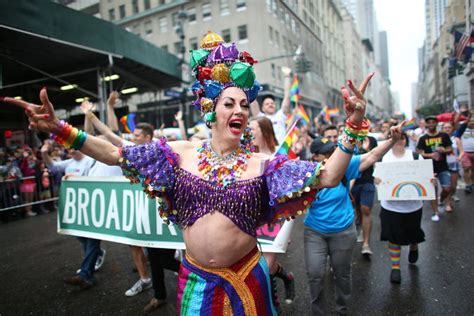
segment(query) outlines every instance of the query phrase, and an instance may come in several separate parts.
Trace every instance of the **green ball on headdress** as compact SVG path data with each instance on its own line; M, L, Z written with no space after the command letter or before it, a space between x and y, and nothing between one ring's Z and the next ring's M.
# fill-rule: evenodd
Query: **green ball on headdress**
M230 77L236 86L243 88L251 88L255 80L255 74L253 68L250 64L241 62L235 62L230 69Z
M190 65L192 69L196 68L196 67L205 63L210 52L207 50L203 49L199 49L197 50L191 50L190 53Z

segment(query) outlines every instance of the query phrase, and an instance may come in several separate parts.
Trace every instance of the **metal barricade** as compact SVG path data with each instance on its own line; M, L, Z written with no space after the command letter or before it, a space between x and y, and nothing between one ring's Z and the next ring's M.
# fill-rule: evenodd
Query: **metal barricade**
M48 178L49 180L49 186L46 188L42 185L41 180L42 177L34 177L34 176L4 180L0 182L0 212L24 207L30 205L37 205L58 200L57 193L58 195L59 184L55 182L54 176L51 173ZM31 181L34 180L35 185L33 200L31 203L25 203L23 195L20 189L22 183L26 181Z

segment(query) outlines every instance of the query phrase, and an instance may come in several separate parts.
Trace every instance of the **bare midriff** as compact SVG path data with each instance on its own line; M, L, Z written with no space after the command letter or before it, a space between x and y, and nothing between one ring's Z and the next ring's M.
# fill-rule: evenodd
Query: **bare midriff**
M211 268L220 268L229 267L250 252L256 245L256 238L244 232L227 217L219 212L214 212L205 215L199 219L191 226L183 228L183 235L186 246L187 254L204 266Z

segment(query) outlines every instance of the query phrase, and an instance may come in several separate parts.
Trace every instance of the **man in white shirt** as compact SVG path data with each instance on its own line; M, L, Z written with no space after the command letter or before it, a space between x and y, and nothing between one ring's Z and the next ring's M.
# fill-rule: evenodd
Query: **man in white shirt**
M284 74L284 96L281 105L281 109L277 111L274 96L268 95L263 96L262 101L262 105L261 110L257 101L252 102L251 107L251 112L254 117L260 116L264 116L268 118L272 121L275 134L279 144L283 143L286 133L286 122L287 116L290 111L290 97L291 79L290 75L292 70L283 66L282 71Z

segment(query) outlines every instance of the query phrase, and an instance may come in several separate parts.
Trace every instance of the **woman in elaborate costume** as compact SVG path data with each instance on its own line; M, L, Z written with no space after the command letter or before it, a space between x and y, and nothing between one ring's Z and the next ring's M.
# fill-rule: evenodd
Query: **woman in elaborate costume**
M201 49L191 52L191 66L197 79L191 87L198 99L193 104L199 108L212 132L212 139L199 142L178 141L167 143L164 139L148 144L120 148L96 137L91 136L56 118L53 107L48 98L46 88L40 91L41 106L10 98L0 100L23 107L29 118L31 129L52 133L52 138L70 148L79 149L85 154L109 165L120 164L134 182L141 182L147 194L158 198L161 216L166 220L177 224L182 230L187 252L180 271L178 289L178 310L183 315L275 315L271 299L268 268L264 258L257 249L256 230L260 225L303 213L310 205L318 188L335 186L339 183L350 160L357 136L366 134L368 125L364 118L366 101L362 95L373 73L367 77L358 89L349 84L353 97L344 86L342 90L347 116L348 132L322 170L322 164L303 161L290 161L282 157L271 160L268 156L252 152L248 132L244 133L249 118L249 105L257 96L260 86L256 80L252 65L256 61L246 52L239 52L234 44L227 46L219 35L209 32L201 42Z

